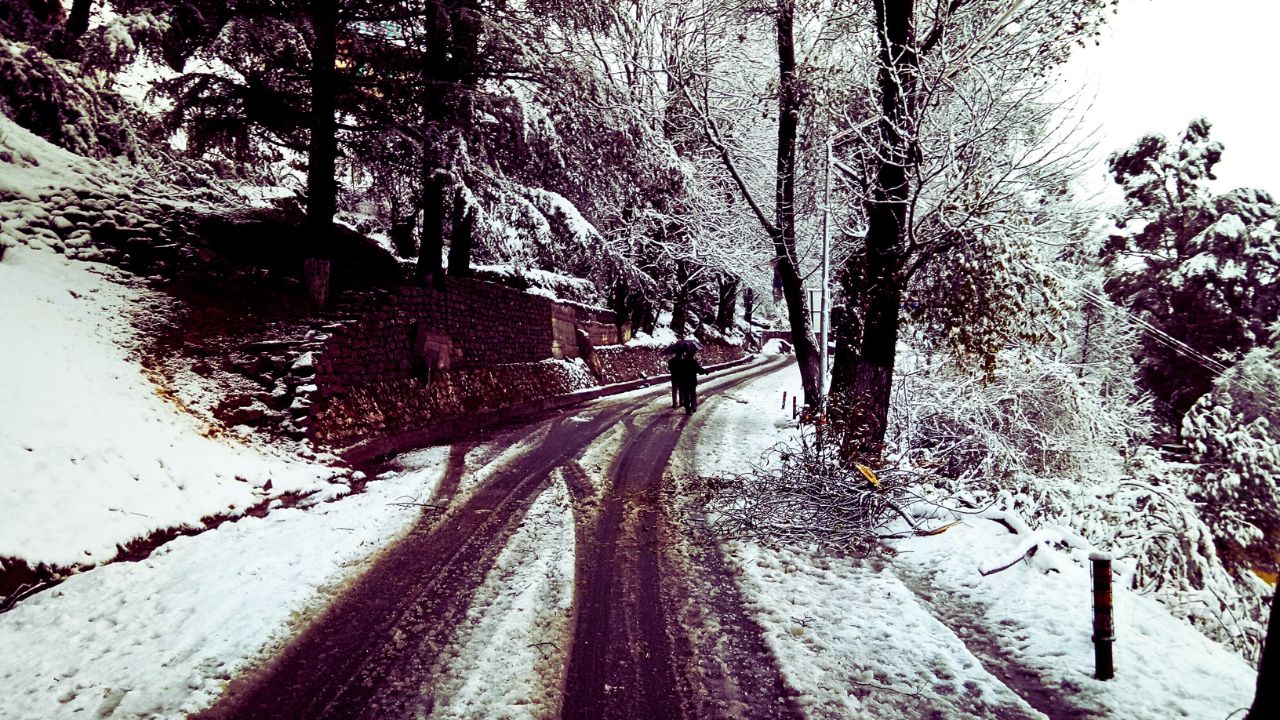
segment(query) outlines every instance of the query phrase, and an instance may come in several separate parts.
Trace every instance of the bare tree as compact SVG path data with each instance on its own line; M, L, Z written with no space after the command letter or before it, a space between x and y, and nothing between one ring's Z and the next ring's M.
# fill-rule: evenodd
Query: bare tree
M766 212L750 182L739 165L705 98L700 105L686 85L684 93L690 104L699 113L705 139L717 154L726 171L770 241L773 249L773 266L781 284L806 403L816 407L821 401L820 355L811 329L809 310L805 295L800 255L797 249L796 179L800 121L804 106L803 90L796 53L795 0L778 0L772 9L777 63L777 123L775 153L773 210L772 216Z
M867 224L865 245L842 270L846 301L856 302L862 314L845 313L839 328L832 382L835 417L845 431L845 455L875 459L882 452L893 379L894 358L903 318L904 292L913 291L912 318L939 326L959 359L975 358L990 369L997 348L1017 339L1042 338L1053 330L1026 319L1055 311L1052 282L1025 283L1039 260L1033 239L1056 221L1067 181L1074 158L1054 123L1056 107L1042 100L1048 71L1067 57L1070 47L1097 27L1104 1L1027 3L1021 0L952 0L935 4L874 0L875 82L853 93L847 120L854 155L840 164L862 192Z

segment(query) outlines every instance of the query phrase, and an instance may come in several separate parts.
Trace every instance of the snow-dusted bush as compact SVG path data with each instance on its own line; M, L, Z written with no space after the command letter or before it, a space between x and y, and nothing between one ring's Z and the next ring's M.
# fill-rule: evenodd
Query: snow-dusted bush
M153 54L158 55L163 42L163 34L169 29L167 17L159 18L149 10L140 12L103 17L104 22L88 29L86 33L75 42L79 45L77 56L84 71L96 73L98 82L110 88L119 73L140 58L146 49L150 49Z
M1006 479L1025 473L1039 477L1057 475L1087 477L1121 465L1121 453L1147 426L1142 414L1143 404L1126 397L1109 397L1100 393L1091 378L1069 363L1035 351L1005 351L992 376L959 369L944 356L908 359L904 364L908 369L896 382L889 437L903 459L913 466L930 468L942 476L959 481Z
M1260 418L1266 418L1272 437L1280 442L1280 398L1276 397L1280 389L1280 345L1256 347L1244 355L1241 361L1228 368L1215 382L1211 402L1228 408L1240 423L1251 423ZM1273 337L1280 337L1280 326L1269 331Z
M1189 444L1199 465L1196 480L1189 490L1190 497L1201 503L1203 516L1212 529L1216 540L1225 552L1238 556L1251 546L1259 545L1274 554L1275 544L1274 536L1280 529L1280 446L1266 417L1260 416L1247 420L1231 410L1229 406L1215 402L1215 393L1208 393L1195 403L1182 421L1182 436Z
M147 121L119 95L103 87L95 80L83 74L78 65L53 58L41 50L0 38L0 111L19 124L55 144L77 154L98 158L122 156L134 159L144 152L141 132Z
M1083 477L1018 475L998 483L974 483L957 493L979 507L996 502L1042 528L1068 528L1092 544L1113 554L1121 583L1134 590L1155 595L1176 615L1187 620L1204 634L1253 659L1264 632L1269 589L1254 573L1234 571L1217 551L1214 532L1202 517L1202 506L1190 498L1199 476L1195 465L1166 461L1151 447L1134 449L1124 466L1109 474Z
M1238 549L1260 535L1254 519L1265 507L1278 508L1274 485L1263 486L1280 465L1263 417L1244 422L1221 406L1196 405L1183 428L1199 462L1170 462L1146 444L1150 435L1149 406L1134 393L1126 352L1103 355L1114 359L1085 367L1042 352L1005 353L992 378L962 371L944 360L929 361L909 355L902 364L891 427L898 467L929 477L944 493L961 497L978 508L996 502L1040 527L1065 527L1115 556L1125 582L1135 590L1152 593L1209 636L1252 658L1265 628L1266 589L1236 554L1224 557L1220 549L1229 537ZM1079 346L1067 354L1078 357Z
M11 0L0 3L0 37L31 43L42 42L57 28L62 12L60 0Z

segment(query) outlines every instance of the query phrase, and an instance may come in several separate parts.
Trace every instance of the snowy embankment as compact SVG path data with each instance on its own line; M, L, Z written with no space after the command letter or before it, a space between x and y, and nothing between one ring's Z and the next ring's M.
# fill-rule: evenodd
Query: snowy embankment
M419 456L422 466L370 483L364 492L308 509L282 509L263 518L247 517L198 535L173 540L142 562L114 563L74 577L0 615L0 717L17 720L49 720L89 716L180 718L206 707L219 697L230 677L268 655L316 610L320 609L386 545L412 527L440 479L447 448Z
M163 529L200 526L205 517L235 517L249 508L286 494L334 497L347 491L332 468L301 461L223 436L188 413L174 395L148 378L134 350L140 342L129 320L136 312L164 312L164 299L144 289L123 285L126 275L109 266L67 259L90 249L73 247L76 230L64 242L48 228L73 222L48 200L86 189L110 188L127 196L125 170L80 157L45 142L0 116L0 308L0 454L0 558L62 568L97 564L114 558L121 547Z
M970 517L941 535L894 541L891 555L869 559L827 558L810 551L773 549L749 542L728 543L729 560L741 571L741 587L800 702L811 718L1040 718L1045 717L1224 718L1251 702L1255 673L1240 657L1213 643L1152 599L1116 589L1116 679L1104 682L1093 678L1089 569L1080 562L1086 553L1037 553L1036 563L1024 562L985 578L978 569L1015 554L1026 539L993 521ZM790 367L732 392L738 402L707 404L707 423L693 450L693 469L702 475L745 471L766 447L788 438L790 409L781 410L781 393L799 391L798 374Z
M181 717L214 701L231 675L265 655L380 550L418 519L419 507L404 501L429 499L443 465L443 451L423 456L421 469L371 483L365 492L326 504L349 490L333 468L281 454L219 433L185 411L170 391L150 380L134 352L141 339L129 321L138 312L163 312L167 302L111 267L67 259L83 248L62 245L47 227L61 218L42 198L83 188L119 188L110 168L51 146L0 117L0 411L0 560L8 571L18 564L64 567L95 565L116 557L119 547L168 528L200 527L205 517L234 518L255 505L276 506L283 495L302 496L305 509L276 509L265 516L228 521L212 530L166 543L144 560L103 565L28 598L0 616L0 718L42 720L64 717Z
M5 481L0 486L0 557L62 567L97 564L114 558L119 547L161 529L200 525L202 517L239 515L252 506L286 493L343 493L347 488L331 485L336 471L223 438L191 416L149 379L129 348L135 341L127 318L146 292L107 281L108 269L91 272L88 265L19 246L8 251L0 266L0 335L6 339L0 346L0 463Z

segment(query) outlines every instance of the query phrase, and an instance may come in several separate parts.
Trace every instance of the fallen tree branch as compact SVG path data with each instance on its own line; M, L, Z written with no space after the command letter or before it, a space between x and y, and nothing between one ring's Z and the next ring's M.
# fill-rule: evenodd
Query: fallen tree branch
M990 568L979 567L980 574L985 577L1005 570L1022 561L1035 555L1039 547L1038 543L1030 545L1025 551L1012 560L998 567Z

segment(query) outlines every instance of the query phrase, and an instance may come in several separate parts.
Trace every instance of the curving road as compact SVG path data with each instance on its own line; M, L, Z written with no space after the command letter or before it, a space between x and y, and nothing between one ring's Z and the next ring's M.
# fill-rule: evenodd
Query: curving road
M578 513L575 632L562 704L564 718L800 717L756 626L743 607L730 574L709 539L696 528L680 527L661 501L666 464L683 433L696 432L701 418L671 411L665 384L646 392L596 401L588 418L554 417L520 430L499 431L496 444L513 443L532 432L541 437L459 503L454 497L469 447L455 448L435 502L450 505L443 515L427 514L410 534L385 552L378 562L273 660L251 677L234 681L220 702L198 718L402 718L429 713L431 669L497 557L557 468L564 472L571 490L582 493L583 483L574 482L575 460L605 433L621 425L625 440L610 470L610 484L596 510ZM781 368L790 359L780 358L717 375L703 384L702 393L710 396ZM687 625L693 616L678 610L695 593L703 614L711 613L720 629L716 643ZM691 542L703 551L689 552Z

